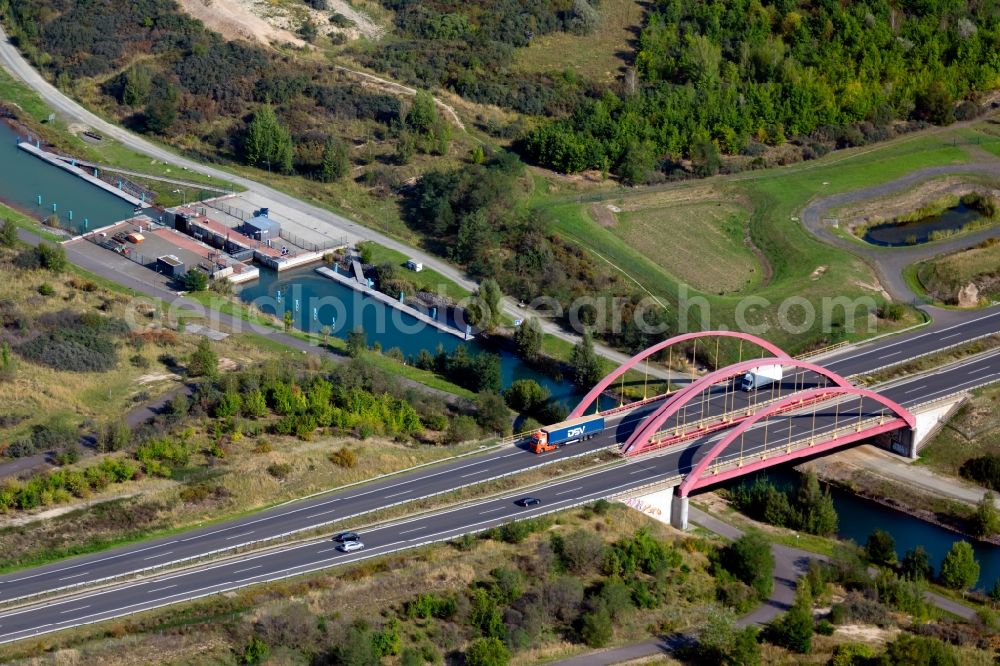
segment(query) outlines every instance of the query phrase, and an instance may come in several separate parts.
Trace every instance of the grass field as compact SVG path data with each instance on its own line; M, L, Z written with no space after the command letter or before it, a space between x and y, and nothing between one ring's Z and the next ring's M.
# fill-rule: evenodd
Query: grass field
M1000 386L991 386L979 390L920 452L920 461L936 471L957 476L962 465L969 458L991 454L1000 456Z
M592 34L582 36L559 32L534 38L529 47L517 50L515 68L526 73L550 73L570 70L582 77L597 82L610 82L616 80L631 57L644 16L643 4L634 0L602 0L598 7L601 18L600 24Z
M1000 144L1000 139L968 129L952 131L946 129L904 137L874 146L836 152L820 160L757 172L637 190L609 190L588 195L567 194L564 184L551 185L544 177L536 175L533 203L548 209L562 235L590 250L644 290L676 306L684 288L673 274L646 255L649 239L640 235L629 242L613 229L597 223L588 210L593 203L610 202L624 209L643 209L642 200L657 191L676 193L676 197L694 199L693 192L709 187L732 193L731 200L747 201L752 208L750 223L751 238L767 259L774 273L768 285L754 291L754 296L766 300L750 307L738 296L721 296L687 288L686 298L704 297L708 308L690 307L687 312L692 329L705 310L710 310L711 325L736 326L738 310L742 307L746 326L794 352L839 339L857 339L911 325L917 318L911 313L898 322L877 321L874 327L860 317L853 331L823 327L824 321L836 324L838 311L823 299L842 298L877 304L883 299L873 271L859 258L814 239L795 217L804 205L816 198L887 182L924 167L968 162L971 156L964 147L976 137L979 149ZM805 298L817 316L812 326L806 326L800 305L786 306L783 325L781 305L792 298ZM649 203L649 211L668 204Z
M683 203L666 207L624 211L616 215L618 224L611 230L631 246L639 250L680 282L686 282L697 290L719 295L748 290L760 283L763 271L752 251L744 242L745 230L749 217L749 211L735 203L719 201L704 201L695 203Z
M994 299L1000 296L1000 250L1000 244L978 247L944 256L920 263L915 270L915 275L926 292L936 298L947 301L954 297L960 289L972 282L976 283L980 288L980 297L986 299Z
M414 272L404 267L409 257L402 253L373 242L368 244L372 248L373 264L389 263L400 269L400 275L414 284L419 290L437 294L441 293L457 302L470 296L470 292L432 269L426 268L419 272Z

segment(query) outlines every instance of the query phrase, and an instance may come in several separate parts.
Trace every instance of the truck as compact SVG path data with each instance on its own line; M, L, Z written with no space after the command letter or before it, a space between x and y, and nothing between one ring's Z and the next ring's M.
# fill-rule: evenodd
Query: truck
M533 452L537 454L555 450L565 445L592 438L605 430L605 418L601 415L591 415L568 420L560 423L544 427L539 430L532 435L530 447Z
M744 375L741 384L741 389L747 392L765 387L782 380L783 374L781 365L766 365L753 368Z

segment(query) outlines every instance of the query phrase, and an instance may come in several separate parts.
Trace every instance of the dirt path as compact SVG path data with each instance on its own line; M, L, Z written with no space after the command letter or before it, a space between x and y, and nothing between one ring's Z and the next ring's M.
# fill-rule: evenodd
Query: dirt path
M334 65L334 68L364 81L382 90L396 94L415 96L418 91L414 88L364 72L339 65ZM452 123L462 131L466 129L462 121L453 107L434 96L434 102L450 119Z

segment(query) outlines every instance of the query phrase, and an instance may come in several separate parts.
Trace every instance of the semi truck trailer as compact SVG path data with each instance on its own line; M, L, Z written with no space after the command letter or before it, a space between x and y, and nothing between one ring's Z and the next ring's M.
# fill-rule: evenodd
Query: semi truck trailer
M555 450L565 445L592 438L605 430L605 418L600 415L592 415L569 420L542 428L533 434L530 447L533 452L537 454Z
M765 387L782 380L783 374L781 365L767 365L754 368L745 374L742 380L741 387L743 391L749 391Z

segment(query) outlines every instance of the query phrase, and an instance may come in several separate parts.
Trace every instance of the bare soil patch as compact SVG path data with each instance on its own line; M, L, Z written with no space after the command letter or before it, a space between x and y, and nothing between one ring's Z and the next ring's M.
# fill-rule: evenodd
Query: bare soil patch
M187 13L200 20L210 29L219 33L229 40L240 39L259 42L266 45L274 43L290 43L299 47L304 46L305 42L287 29L277 27L252 11L253 3L246 0L178 0L180 5Z

